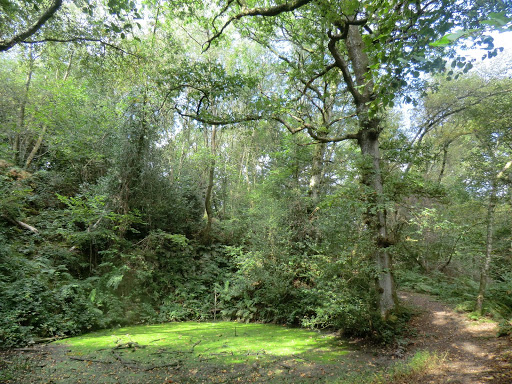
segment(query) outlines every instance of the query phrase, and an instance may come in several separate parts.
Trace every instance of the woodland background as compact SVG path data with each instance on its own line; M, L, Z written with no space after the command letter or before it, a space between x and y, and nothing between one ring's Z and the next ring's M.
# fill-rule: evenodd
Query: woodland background
M493 43L488 33L510 29L511 6L501 2L379 1L212 2L112 1L18 1L0 1L0 344L5 347L120 325L189 320L232 320L272 322L318 328L330 327L387 341L400 332L407 317L396 301L395 289L411 289L438 294L476 316L485 315L499 319L504 335L512 331L512 57ZM23 34L54 8L53 13L28 36ZM478 60L462 51L470 45L479 49ZM353 46L361 48L363 67L359 65ZM367 135L373 148L364 145Z

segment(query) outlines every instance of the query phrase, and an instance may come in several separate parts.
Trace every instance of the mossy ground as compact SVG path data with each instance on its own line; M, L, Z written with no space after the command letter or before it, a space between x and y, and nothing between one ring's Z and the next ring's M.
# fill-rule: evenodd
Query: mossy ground
M368 383L388 368L388 364L377 357L355 349L346 341L331 334L267 324L247 324L228 322L207 323L186 322L157 325L139 326L106 330L60 341L9 357L9 364L0 377L0 382L9 383L196 383L311 383L316 382L351 383Z
M130 356L145 363L157 359L160 354L192 354L198 359L214 360L223 364L232 364L266 360L291 356L324 363L336 363L349 353L345 344L340 340L331 335L305 330L265 324L251 324L227 322L209 323L186 322L157 325L131 327L99 332L61 341L55 344L65 344L72 348L73 353L82 354L95 354L99 356L107 354L118 345L128 347Z

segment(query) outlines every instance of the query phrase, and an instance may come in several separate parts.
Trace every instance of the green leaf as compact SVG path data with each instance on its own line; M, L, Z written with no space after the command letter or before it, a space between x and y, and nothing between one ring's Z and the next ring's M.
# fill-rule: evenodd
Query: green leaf
M510 29L512 28L512 26L508 28L505 28L508 24L512 22L512 18L507 17L504 12L500 12L502 13L490 13L489 15L489 19L481 21L481 24L488 25L494 27L499 30L503 30Z
M442 38L434 42L429 44L430 46L435 47L445 47L452 44L461 38L465 38L470 36L474 33L478 31L477 29L467 29L469 30L465 30L457 31L457 32L444 35Z

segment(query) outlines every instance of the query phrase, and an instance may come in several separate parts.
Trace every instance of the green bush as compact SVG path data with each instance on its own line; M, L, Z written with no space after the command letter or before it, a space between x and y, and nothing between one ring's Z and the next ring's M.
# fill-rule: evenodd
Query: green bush
M0 345L6 347L28 343L36 337L50 337L79 334L85 331L98 328L103 325L102 314L90 301L86 285L72 278L63 266L54 266L49 260L43 259L30 260L14 253L4 253L0 258Z

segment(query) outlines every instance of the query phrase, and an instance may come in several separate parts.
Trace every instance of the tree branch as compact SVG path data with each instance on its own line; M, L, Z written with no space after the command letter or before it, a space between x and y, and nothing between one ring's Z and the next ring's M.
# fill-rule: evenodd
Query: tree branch
M425 135L431 131L433 127L449 117L465 110L468 108L480 103L486 99L491 97L510 93L512 89L506 89L504 90L500 90L482 95L471 93L457 97L453 102L439 111L429 118L430 120L425 126L420 128L420 129L414 138L412 144L417 144L421 143ZM459 105L457 108L451 109L456 106L457 102L462 101L473 96L475 99L470 101L466 104Z
M9 216L5 214L4 214L1 216L13 224L23 229L25 229L33 233L39 233L39 231L34 227L26 223L20 221L16 219L14 219Z
M212 117L213 118L208 118L202 117L198 115L194 115L190 114L180 111L176 104L175 109L180 116L184 117L188 117L205 124L213 125L217 126L222 125L229 125L236 124L244 122L262 120L265 118L257 115L249 115L237 118L229 119L225 119L225 120Z
M308 81L306 83L302 92L302 94L305 94L307 90L315 80L323 76L329 72L332 69L336 67L337 67L336 63L334 63L327 65L322 71L316 74Z
M278 116L272 116L272 118L282 124L291 134L295 134L307 128L305 126L301 126L298 128L293 128L287 121L282 118Z
M328 48L332 55L335 61L336 66L341 70L343 77L349 91L353 96L357 103L360 103L362 99L362 95L357 89L352 78L347 64L338 50L336 46L336 42L342 38L340 35L333 35L330 31L328 34L330 40L328 44Z
M292 116L295 120L301 121L303 123L298 128L294 128L289 124L285 120L278 116L271 117L282 124L287 128L290 133L295 134L301 131L305 130L309 133L307 134L318 143L330 143L343 141L350 140L356 140L359 138L358 134L351 133L336 137L332 138L325 137L319 136L315 133L315 127L310 124L305 123L302 119Z
M78 37L73 37L71 38L67 38L63 39L57 38L46 38L39 40L23 40L22 42L26 44L39 44L49 42L57 42L61 43L74 42L95 42L119 51L127 55L130 55L139 58L143 58L136 54L126 51L118 46L107 42L101 39L96 38Z
M339 142L349 140L358 140L359 136L358 134L352 133L345 134L345 135L332 138L325 137L319 136L315 133L311 126L308 126L307 129L309 135L315 140L319 143L328 143Z
M207 51L210 47L212 42L221 36L226 28L230 25L233 21L241 19L245 17L264 16L270 17L277 16L283 13L291 12L313 1L314 0L297 0L290 2L286 1L284 4L277 5L272 7L268 7L250 8L251 9L244 8L237 14L229 18L224 24L219 31L218 31L205 43L205 47L203 50L203 52ZM227 6L220 12L223 13L226 11ZM231 3L230 1L228 5Z
M334 119L327 124L326 127L328 128L335 124L336 123L343 120L356 117L357 115L356 113L352 113L352 114L344 116Z
M62 5L63 1L61 0L54 0L52 6L45 11L37 21L33 24L25 31L20 33L9 40L0 40L0 51L6 51L13 47L17 44L23 41L37 32L57 11Z

